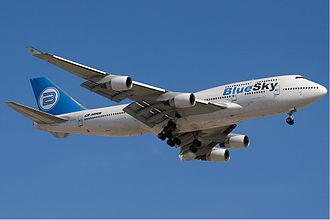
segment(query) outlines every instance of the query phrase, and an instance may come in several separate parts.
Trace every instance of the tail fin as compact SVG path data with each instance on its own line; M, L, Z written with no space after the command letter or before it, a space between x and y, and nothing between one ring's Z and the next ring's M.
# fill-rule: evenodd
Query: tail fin
M37 78L30 79L30 80L35 96L39 109L44 112L56 115L67 113L84 110L85 108L56 85L45 77L41 77Z

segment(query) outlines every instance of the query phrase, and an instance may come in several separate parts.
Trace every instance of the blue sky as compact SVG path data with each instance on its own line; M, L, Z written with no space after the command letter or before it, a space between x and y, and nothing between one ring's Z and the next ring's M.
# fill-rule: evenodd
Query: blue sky
M177 158L178 150L169 147L152 135L136 137L104 137L72 135L66 139L56 139L50 134L32 129L31 122L5 106L0 107L1 118L0 175L0 218L182 218L328 218L328 205L329 114L328 95L318 102L295 114L296 123L292 128L285 123L286 114L241 123L234 132L250 135L251 145L247 150L231 150L231 161L222 164L197 161L183 163ZM88 108L110 106L116 104L80 87L82 80L47 63L38 60L27 53L24 46L32 45L43 50L113 73L130 75L136 80L172 90L192 92L231 82L283 74L299 73L329 88L328 65L328 1L324 0L250 0L216 1L1 1L0 13L2 62L1 67L1 101L13 100L36 108L33 92L29 84L29 77L47 76Z

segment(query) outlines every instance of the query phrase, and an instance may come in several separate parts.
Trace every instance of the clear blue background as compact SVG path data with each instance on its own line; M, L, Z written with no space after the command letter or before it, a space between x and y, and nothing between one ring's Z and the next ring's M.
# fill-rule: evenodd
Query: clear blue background
M285 115L276 116L244 122L234 131L249 135L252 141L250 148L243 150L231 150L232 156L230 161L222 164L198 161L182 162L177 157L178 149L172 149L152 135L137 137L103 137L72 135L66 139L56 139L50 134L32 129L32 123L4 105L0 107L1 122L0 171L0 217L5 218L101 218L258 218L328 218L328 190L329 124L327 95L318 102L295 114L296 124L291 127L285 123ZM1 101L13 100L36 108L33 92L27 79L38 76L47 76L59 85L88 108L116 105L110 101L78 86L84 81L77 77L29 55L24 47L28 45L113 73L130 75L136 80L176 91L195 91L231 82L283 74L299 73L328 87L328 1L324 0L262 0L258 1L230 0L222 1L0 1L1 45Z

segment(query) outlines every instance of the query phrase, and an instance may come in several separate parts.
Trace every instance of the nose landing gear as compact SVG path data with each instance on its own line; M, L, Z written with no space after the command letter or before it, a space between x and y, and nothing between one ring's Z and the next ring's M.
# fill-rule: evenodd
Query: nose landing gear
M286 122L290 125L293 125L294 123L293 113L297 111L296 110L295 108L291 109L290 110L288 113L289 116L286 118Z
M290 116L286 118L286 122L290 125L293 125L294 124L294 120L292 116Z

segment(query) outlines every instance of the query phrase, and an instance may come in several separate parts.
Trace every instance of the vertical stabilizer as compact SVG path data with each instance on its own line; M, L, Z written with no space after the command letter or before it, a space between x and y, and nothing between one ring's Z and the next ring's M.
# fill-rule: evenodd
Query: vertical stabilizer
M84 110L85 108L55 84L43 76L38 78L34 78L30 80L35 96L40 111L46 112L51 114L56 115L78 111Z

